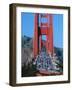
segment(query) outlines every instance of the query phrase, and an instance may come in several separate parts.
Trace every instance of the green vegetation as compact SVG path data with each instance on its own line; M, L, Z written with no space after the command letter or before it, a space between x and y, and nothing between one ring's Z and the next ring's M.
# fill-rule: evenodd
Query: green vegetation
M38 72L36 68L36 65L33 65L32 61L31 63L29 63L26 67L26 65L25 63L22 67L22 77L27 77L30 76L28 77L32 76L36 76L36 72Z

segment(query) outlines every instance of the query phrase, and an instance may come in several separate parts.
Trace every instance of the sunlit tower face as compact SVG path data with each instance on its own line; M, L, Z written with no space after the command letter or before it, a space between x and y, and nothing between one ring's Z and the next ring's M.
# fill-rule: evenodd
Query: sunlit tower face
M46 47L46 51L47 53L51 53L53 56L53 26L52 15L50 14L35 14L35 22L34 22L35 24L34 28L35 26L34 31L34 36L33 45L33 49L34 57L36 57L41 50L44 45ZM42 40L42 36L45 35L46 36L46 40L44 40L46 41Z

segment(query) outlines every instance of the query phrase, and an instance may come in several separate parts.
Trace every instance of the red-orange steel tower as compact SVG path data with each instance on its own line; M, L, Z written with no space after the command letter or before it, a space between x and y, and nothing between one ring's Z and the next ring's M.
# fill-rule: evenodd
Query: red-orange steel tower
M46 35L46 41L43 43L47 46L46 47L47 52L52 54L53 56L53 24L52 15L50 14L37 14L36 12L35 17L35 23L34 21L35 25L34 28L35 26L34 30L34 34L33 45L33 53L35 58L38 54L40 50L41 51L42 46L43 44L42 35ZM43 20L41 19L45 19L45 23Z

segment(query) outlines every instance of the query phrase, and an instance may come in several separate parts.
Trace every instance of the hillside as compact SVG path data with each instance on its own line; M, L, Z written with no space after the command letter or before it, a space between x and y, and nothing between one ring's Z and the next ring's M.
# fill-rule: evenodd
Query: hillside
M33 62L33 52L32 51L33 51L33 39L29 37L26 36L22 37L22 76L25 76L25 74L26 74L26 77L28 75L28 76L32 76L32 73L35 71L30 69L31 66L32 66L32 62ZM57 59L59 60L59 63L57 63L59 67L61 68L61 72L63 68L63 49L62 48L54 47L54 51L56 53ZM27 70L27 66L30 70L29 70L29 72L27 72L28 70ZM35 70L38 69L33 66ZM23 74L24 72L25 74ZM25 68L26 68L26 71ZM33 71L33 72L30 72ZM31 70L31 71L30 70ZM26 73L25 73L26 72ZM27 74L26 74L27 73Z

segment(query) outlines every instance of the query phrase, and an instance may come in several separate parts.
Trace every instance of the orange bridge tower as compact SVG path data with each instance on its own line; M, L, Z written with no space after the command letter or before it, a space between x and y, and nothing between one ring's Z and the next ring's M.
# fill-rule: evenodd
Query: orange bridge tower
M42 48L42 45L44 44L46 46L46 50L49 54L50 52L52 56L53 54L53 22L52 15L50 14L40 14L36 13L35 15L34 26L34 33L33 46L33 50L34 58L38 55ZM46 35L46 41L43 43L42 36L42 35ZM45 21L44 22L44 20L45 20Z

